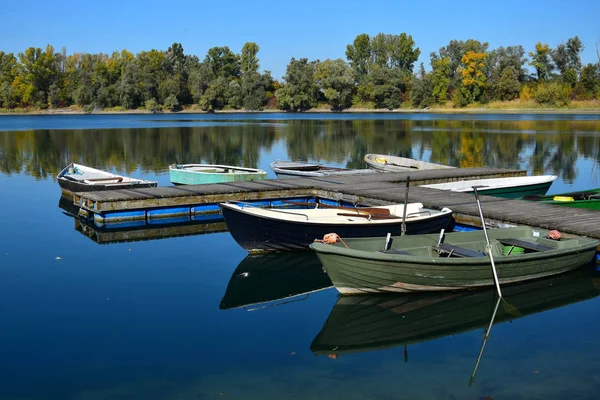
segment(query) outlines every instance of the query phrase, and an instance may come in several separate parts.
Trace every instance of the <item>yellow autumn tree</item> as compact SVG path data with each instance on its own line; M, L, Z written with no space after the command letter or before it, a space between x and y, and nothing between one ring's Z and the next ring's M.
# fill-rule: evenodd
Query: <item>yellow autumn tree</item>
M483 94L487 84L486 80L487 80L485 73L484 74L485 62L488 57L488 53L480 53L472 51L467 51L463 56L461 60L462 64L460 71L462 77L461 84L462 82L461 91L464 105L480 100Z

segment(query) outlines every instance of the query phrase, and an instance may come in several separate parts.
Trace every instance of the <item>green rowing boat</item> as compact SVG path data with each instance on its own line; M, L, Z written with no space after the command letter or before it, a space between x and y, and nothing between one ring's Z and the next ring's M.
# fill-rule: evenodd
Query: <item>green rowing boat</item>
M524 197L524 200L537 201L543 203L578 208L582 208L596 210L600 210L600 188L599 188L575 192L564 193L545 196L528 196Z
M409 292L455 290L495 285L489 256L485 253L486 243L483 231L460 232L439 234L434 234L396 237L391 239L391 245L383 238L348 238L334 244L314 243L309 247L316 251L332 282L341 294L353 294L387 292ZM514 283L553 275L576 269L593 260L599 241L585 237L574 237L555 240L548 238L550 231L525 227L487 230L500 284Z

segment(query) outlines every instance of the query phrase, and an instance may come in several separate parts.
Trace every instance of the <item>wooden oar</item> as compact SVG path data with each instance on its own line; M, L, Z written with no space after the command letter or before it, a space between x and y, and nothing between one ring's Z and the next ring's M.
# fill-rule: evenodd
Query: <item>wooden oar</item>
M486 247L490 260L494 278L495 285L499 296L502 299L502 295L495 265L490 242L488 236L479 197L477 190L478 186L473 186L474 193L476 198L476 202L479 210L480 217L485 238L486 242Z

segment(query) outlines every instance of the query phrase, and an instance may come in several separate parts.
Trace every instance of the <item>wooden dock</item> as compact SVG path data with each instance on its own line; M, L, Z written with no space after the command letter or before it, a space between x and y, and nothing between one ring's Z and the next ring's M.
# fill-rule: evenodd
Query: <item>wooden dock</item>
M421 187L417 185L461 180L518 176L526 175L524 171L490 168L457 168L451 169L416 171L349 176L334 176L315 178L296 178L220 184L162 187L132 190L105 191L74 194L74 203L88 213L100 215L139 209L174 209L183 212L205 205L213 207L220 202L287 198L301 196L315 196L354 203L359 203L375 205L404 202L406 179L410 176L409 202L422 202L426 207L440 209L447 206L454 211L458 221L475 225L479 225L479 214L473 194L443 191ZM550 229L556 229L562 232L600 238L600 213L594 211L485 196L480 196L484 215L493 224L521 224Z

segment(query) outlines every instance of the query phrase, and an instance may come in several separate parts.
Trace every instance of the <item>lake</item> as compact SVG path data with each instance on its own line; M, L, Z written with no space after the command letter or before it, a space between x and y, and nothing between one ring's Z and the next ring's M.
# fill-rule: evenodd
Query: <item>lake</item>
M525 169L530 174L558 175L548 194L599 187L600 114L335 114L233 113L215 114L0 116L0 400L47 399L398 399L595 399L600 388L600 357L595 340L600 333L600 275L595 271L582 271L507 289L506 304L501 304L480 358L484 337L496 304L492 291L392 297L340 298L312 253L251 257L232 240L224 225L198 223L179 226L91 228L80 223L63 202L55 175L71 161L169 185L168 165L174 163L220 163L262 168L275 178L268 164L277 159L320 161L330 165L364 168L363 156L367 153L392 154L461 167L487 166Z

